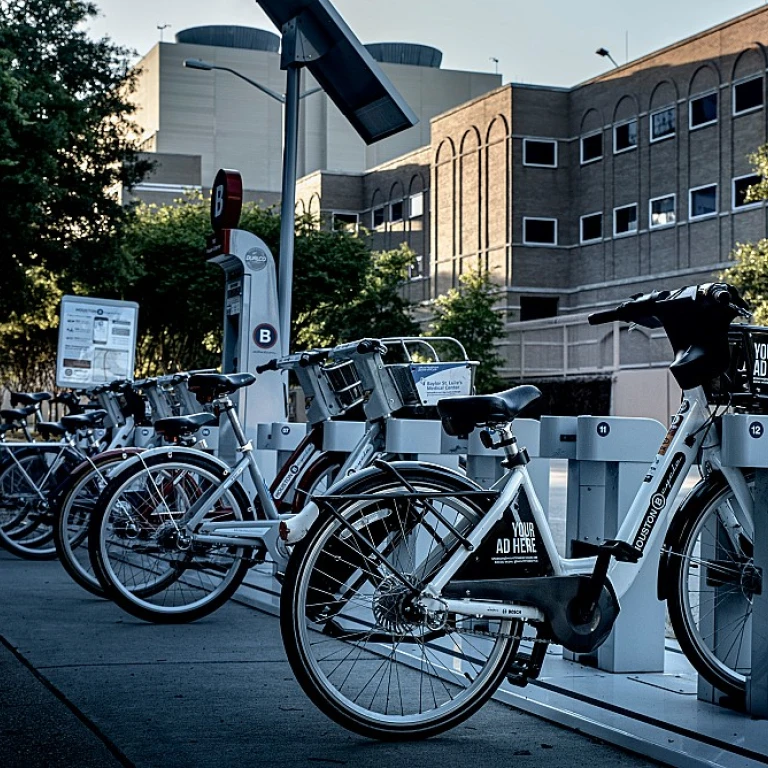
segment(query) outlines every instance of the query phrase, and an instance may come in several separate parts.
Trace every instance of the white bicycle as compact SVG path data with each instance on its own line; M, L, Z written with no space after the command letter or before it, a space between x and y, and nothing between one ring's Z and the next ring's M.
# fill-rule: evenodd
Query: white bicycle
M302 688L322 711L347 728L376 739L426 738L456 725L476 711L505 679L522 686L539 674L549 642L579 653L591 652L607 638L646 551L662 548L659 598L667 599L674 629L684 654L710 683L734 697L743 697L750 664L747 638L751 630L751 599L762 587L762 575L753 562L753 500L750 474L721 465L718 409L712 401L750 411L759 407L743 378L749 374L749 344L742 346L743 360L731 357L729 323L746 309L736 290L722 283L646 294L590 317L591 324L626 321L650 327L664 327L676 356L670 368L683 390L682 403L614 541L582 546L564 559L558 553L527 468L528 456L515 440L512 421L541 395L534 386L521 386L495 395L442 399L437 407L448 434L464 435L481 426L484 445L504 448L506 475L489 491L444 467L418 462L381 462L318 497L296 517L282 522L282 536L287 543L298 542L288 564L281 599L282 635L290 663ZM662 531L690 468L698 462L703 478L675 514L662 544ZM726 600L732 623L714 628L711 614ZM523 637L533 645L522 651Z

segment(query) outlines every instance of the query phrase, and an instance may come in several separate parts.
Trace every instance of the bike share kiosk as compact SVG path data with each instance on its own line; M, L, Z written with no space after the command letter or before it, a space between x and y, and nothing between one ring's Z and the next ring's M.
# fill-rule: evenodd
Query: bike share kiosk
M257 367L285 353L279 334L279 319L275 263L268 246L256 235L238 228L242 208L243 192L242 177L238 171L221 169L217 174L212 191L211 206L211 221L214 232L207 251L211 262L219 265L226 274L225 292L224 327L222 343L222 373L248 372L255 373ZM286 421L286 394L284 380L279 372L269 371L260 375L254 385L239 390L231 396L237 405L239 417L247 436L256 441L258 424ZM222 425L218 452L225 458L234 456L234 437L230 434L228 425ZM258 460L267 478L275 472L275 453L259 452Z

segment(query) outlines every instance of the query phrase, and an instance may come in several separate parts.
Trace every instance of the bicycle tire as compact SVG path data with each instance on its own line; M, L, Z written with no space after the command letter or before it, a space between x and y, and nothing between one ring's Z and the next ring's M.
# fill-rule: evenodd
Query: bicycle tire
M213 612L226 602L241 584L250 565L241 546L197 543L179 523L193 501L226 480L229 473L220 463L204 454L182 453L177 459L172 448L159 454L144 458L115 473L99 498L89 526L89 552L94 572L106 595L127 612L145 621L157 623L178 623L195 621ZM254 520L254 512L241 486L236 483L207 515L216 520Z
M70 476L58 493L55 501L53 538L59 560L68 575L82 588L98 597L107 597L93 571L88 550L88 525L99 496L108 483L106 475L139 450L134 448L118 451L110 451L94 456L90 461L82 463Z
M744 512L721 474L716 472L702 482L676 514L684 516L673 522L672 536L665 555L668 559L672 585L668 598L670 620L681 649L697 671L713 686L727 695L739 699L745 695L747 676L752 672L749 648L743 644L750 632L752 600L755 572L752 558L754 529L752 520ZM723 524L725 520L737 520L741 528L737 533ZM714 607L716 603L721 620L719 626L714 625ZM722 623L727 610L728 624Z
M365 736L383 740L423 739L454 727L474 713L496 691L519 644L520 625L511 621L486 623L482 638L473 619L451 614L437 632L415 609L392 574L397 568L422 587L459 544L454 534L427 508L405 499L355 500L354 495L376 493L390 495L403 488L387 474L377 470L349 484L352 498L337 507L343 519L369 540L364 546L336 517L324 512L297 546L289 561L281 594L281 632L288 659L299 684L320 710L344 727ZM461 493L477 487L440 469L404 464L398 469L420 493ZM470 499L442 498L431 502L464 533L471 529L485 511ZM362 547L372 547L377 552L362 552Z
M80 459L73 451L52 446L30 446L15 451L15 460L9 459L0 468L0 545L16 556L29 560L51 560L56 558L56 550L53 541L53 500L56 491ZM35 487L30 487L30 479Z

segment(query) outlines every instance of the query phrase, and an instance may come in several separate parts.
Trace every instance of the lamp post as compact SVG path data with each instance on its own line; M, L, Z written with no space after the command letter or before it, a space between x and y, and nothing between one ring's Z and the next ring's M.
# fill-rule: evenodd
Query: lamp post
M619 66L613 58L610 53L606 48L601 47L595 51L596 55L603 57L607 57L611 62L615 68L618 68Z
M187 68L206 71L218 70L227 72L241 79L282 104L284 108L284 128L280 247L278 277L278 302L280 313L280 335L283 354L288 354L290 350L290 336L293 266L295 239L295 195L297 175L298 137L298 109L300 100L321 90L319 86L300 93L300 67L288 67L285 95L279 93L231 68L212 64L198 59L187 59L182 63Z

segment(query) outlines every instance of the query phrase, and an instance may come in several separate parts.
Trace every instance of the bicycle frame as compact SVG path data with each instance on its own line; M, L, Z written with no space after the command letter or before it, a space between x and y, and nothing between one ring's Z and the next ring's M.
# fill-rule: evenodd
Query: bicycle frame
M658 547L659 538L686 476L703 448L703 464L710 470L721 470L746 513L751 518L752 498L742 471L721 466L719 439L712 428L712 421L703 388L684 391L682 404L617 534L617 540L628 543L641 558L645 551ZM438 599L444 610L464 615L500 616L539 620L543 617L540 611L526 606L469 600L443 599L440 593L507 510L511 508L518 522L519 517L511 504L523 488L530 504L534 521L555 576L590 575L595 567L596 557L564 558L558 553L544 512L525 466L520 465L507 472L493 488L499 495L491 508L469 535L467 546L458 549L432 579L422 599ZM608 571L608 578L619 600L632 585L639 571L639 562L621 562L613 560ZM738 524L735 520L725 529L736 532Z

